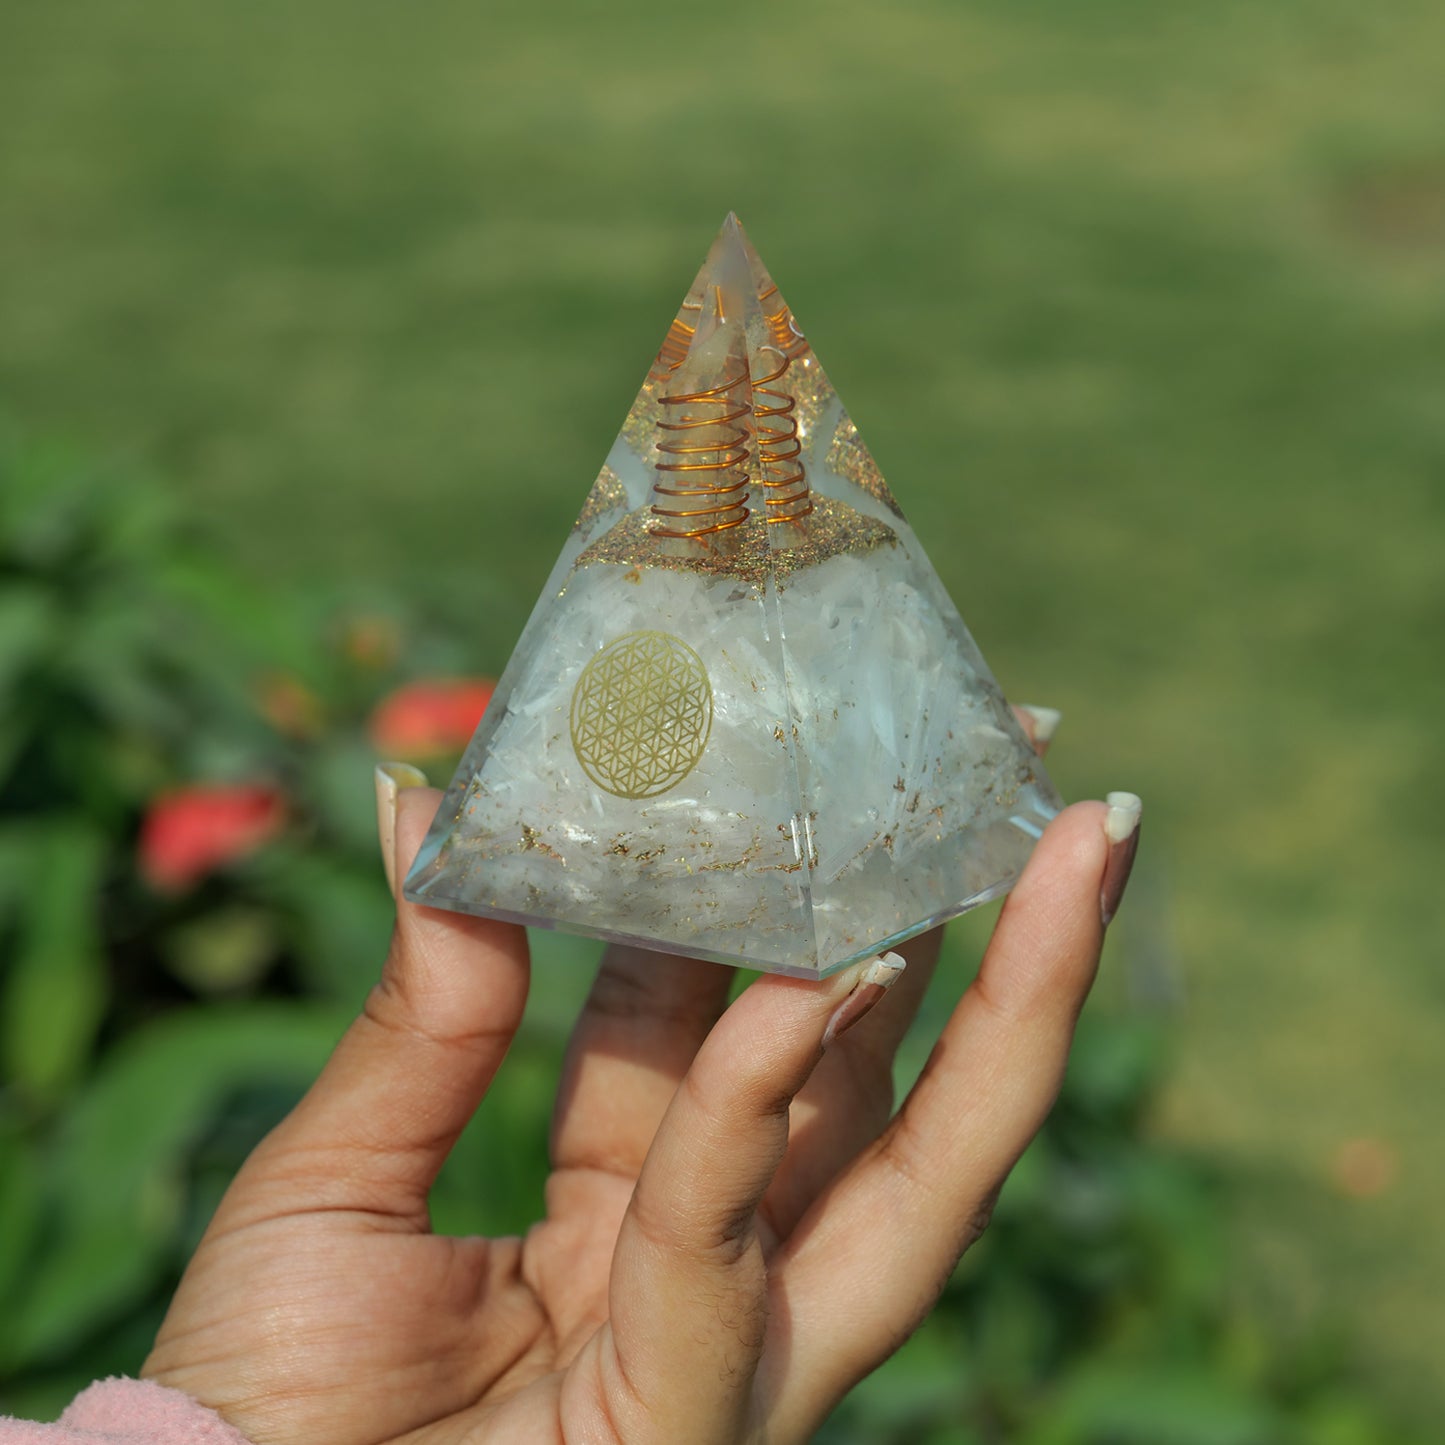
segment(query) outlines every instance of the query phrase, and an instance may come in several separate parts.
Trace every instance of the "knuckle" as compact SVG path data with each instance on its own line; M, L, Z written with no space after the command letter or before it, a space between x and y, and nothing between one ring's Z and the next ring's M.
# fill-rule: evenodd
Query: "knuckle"
M898 1182L911 1196L927 1199L937 1192L936 1165L931 1157L937 1148L925 1135L906 1110L898 1116L884 1138L879 1155Z
M633 1200L633 1221L640 1235L658 1252L695 1263L710 1271L727 1271L739 1264L752 1249L756 1241L755 1212L751 1202L733 1207L694 1200L671 1198L660 1206L640 1193Z
M1001 1185L989 1191L970 1213L966 1220L962 1242L959 1252L960 1256L984 1234L992 1222L1001 1192Z
M640 963L623 950L612 950L605 956L588 997L587 1011L596 1018L627 1023L667 1024L701 1037L719 1016L723 999L714 979L659 976L651 959Z
M470 1053L484 1053L510 1041L514 1028L511 1018L466 1017L475 1011L457 1007L453 993L441 988L433 989L419 983L410 970L401 963L394 948L379 979L367 995L362 1007L362 1018L375 1028L399 1038L446 1050L459 1050Z

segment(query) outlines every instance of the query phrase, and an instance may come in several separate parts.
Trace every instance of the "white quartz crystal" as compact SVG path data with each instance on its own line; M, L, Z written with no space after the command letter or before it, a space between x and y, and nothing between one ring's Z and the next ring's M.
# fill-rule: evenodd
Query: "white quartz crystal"
M1008 889L1059 800L914 535L750 245L731 217L685 304L537 606L405 886L413 900L778 972L820 977ZM659 529L700 528L697 537L659 537Z

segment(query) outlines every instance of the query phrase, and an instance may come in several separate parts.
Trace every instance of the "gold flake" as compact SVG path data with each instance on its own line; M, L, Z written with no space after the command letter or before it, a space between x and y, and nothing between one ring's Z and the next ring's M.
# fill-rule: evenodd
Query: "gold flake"
M632 510L578 556L574 569L601 563L734 578L761 589L770 575L780 586L790 574L845 553L861 556L883 545L897 545L897 534L885 524L862 513L846 503L814 494L814 511L807 519L806 538L795 546L773 549L762 521L742 527L737 550L729 556L713 552L683 557L664 552L650 529L651 513L647 506Z
M852 421L845 416L836 429L826 460L827 469L852 482L901 518L903 513Z
M604 464L573 527L574 532L588 530L604 515L626 504L627 499L625 487L617 473L610 465Z
M520 851L535 851L558 861L565 861L560 853L543 839L538 829L524 823L521 827L521 841L519 847Z

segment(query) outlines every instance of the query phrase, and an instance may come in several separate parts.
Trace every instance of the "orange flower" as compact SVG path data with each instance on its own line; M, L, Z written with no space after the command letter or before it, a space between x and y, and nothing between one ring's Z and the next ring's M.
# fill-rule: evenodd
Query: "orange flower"
M300 680L289 675L280 673L267 675L259 684L257 698L261 712L278 731L290 737L305 739L317 736L324 726L324 710L320 698Z
M279 831L285 820L285 804L280 794L265 785L194 785L165 794L153 800L142 823L138 847L138 866L142 877L159 892L183 893L221 866L252 854Z
M379 616L362 616L351 619L343 629L342 644L346 655L358 665L372 669L388 668L399 656L401 648L401 632L392 620Z
M433 758L460 753L469 742L493 694L495 682L489 679L422 680L393 691L377 705L370 718L369 732L372 743L381 756L398 759Z

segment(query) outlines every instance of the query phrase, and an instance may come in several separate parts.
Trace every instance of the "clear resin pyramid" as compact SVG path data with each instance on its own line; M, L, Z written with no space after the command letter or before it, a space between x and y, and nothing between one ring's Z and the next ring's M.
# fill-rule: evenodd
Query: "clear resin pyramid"
M742 228L730 215L682 306L565 545L404 887L412 901L789 974L821 977L1009 889L1059 800L925 553Z

